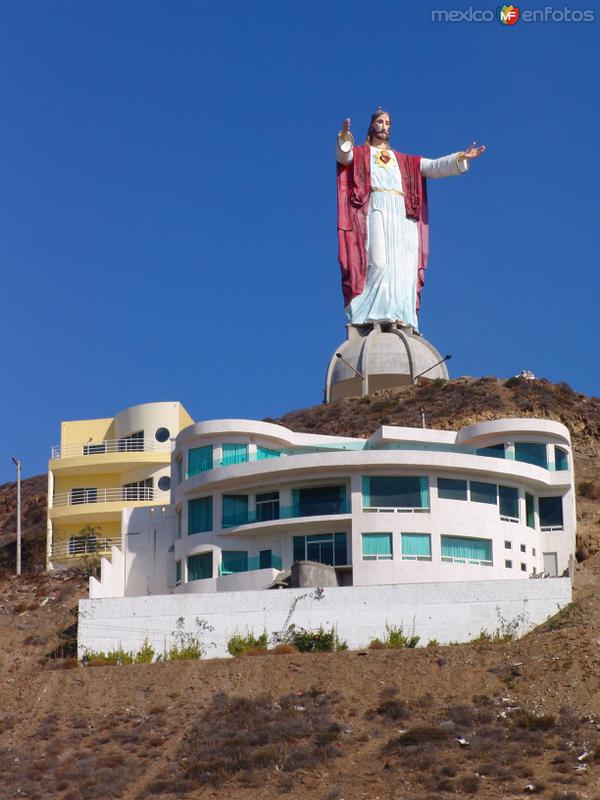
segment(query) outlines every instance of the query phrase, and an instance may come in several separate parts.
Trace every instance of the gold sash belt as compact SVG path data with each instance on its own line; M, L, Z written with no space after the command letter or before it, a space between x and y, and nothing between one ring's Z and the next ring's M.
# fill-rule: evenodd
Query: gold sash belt
M404 196L402 191L397 190L393 189L375 187L371 187L371 191L374 192L384 192L402 196Z

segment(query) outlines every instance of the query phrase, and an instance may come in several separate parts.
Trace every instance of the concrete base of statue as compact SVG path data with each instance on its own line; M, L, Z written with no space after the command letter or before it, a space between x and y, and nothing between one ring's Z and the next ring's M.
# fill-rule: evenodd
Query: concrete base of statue
M410 326L388 321L360 325L347 325L347 338L335 351L328 365L325 388L325 403L348 397L364 396L376 391L414 383L416 378L422 376L421 380L448 379L449 375L443 357L436 348Z

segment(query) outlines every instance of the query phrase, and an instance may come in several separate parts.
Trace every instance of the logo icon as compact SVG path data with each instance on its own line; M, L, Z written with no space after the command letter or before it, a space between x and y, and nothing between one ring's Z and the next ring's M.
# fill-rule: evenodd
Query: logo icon
M504 4L502 7L498 7L497 11L498 13L498 20L501 24L513 26L518 20L520 15L520 8L512 5L508 5Z

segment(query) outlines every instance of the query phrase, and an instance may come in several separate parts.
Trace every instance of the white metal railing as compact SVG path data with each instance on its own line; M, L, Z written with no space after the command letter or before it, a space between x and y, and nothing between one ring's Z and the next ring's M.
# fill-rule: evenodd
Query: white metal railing
M444 556L442 556L441 561L451 563L458 563L474 565L489 566L493 566L493 562L490 560L482 560L467 558Z
M56 493L53 498L52 507L94 504L99 503L153 501L155 496L154 487L122 487L115 488L97 488L89 487L72 489L66 492Z
M426 513L430 511L430 507L363 507L363 512L368 513Z
M556 525L558 526L541 526L540 529L543 532L564 531L564 526L562 525Z
M61 541L52 544L51 552L52 558L79 557L86 555L102 555L110 553L112 545L120 549L121 545L120 538L101 537L85 536L72 536L68 541Z
M150 439L137 439L121 438L123 439L106 440L95 442L80 443L53 447L51 449L51 459L53 460L70 457L85 456L93 456L111 453L160 452L170 452L170 442L161 443Z

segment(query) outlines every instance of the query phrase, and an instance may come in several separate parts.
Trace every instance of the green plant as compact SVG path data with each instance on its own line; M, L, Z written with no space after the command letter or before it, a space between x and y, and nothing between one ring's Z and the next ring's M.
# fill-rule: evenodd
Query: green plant
M286 633L286 641L301 652L333 652L347 649L347 644L339 639L335 626L329 630L325 630L321 625L318 630L308 630L291 624Z
M253 648L261 648L266 650L268 642L268 636L265 630L259 637L255 637L253 632L248 631L246 635L244 636L236 632L229 640L227 646L228 652L233 656L237 658Z
M428 641L426 646L429 648L430 647L438 647L440 643L439 642L437 639L433 638Z
M386 622L386 637L384 640L385 646L391 649L410 648L415 648L420 640L420 637L413 634L409 636L405 635L403 630L403 626L390 625Z
M135 655L134 661L139 664L146 663L151 663L153 660L156 652L146 637L142 646Z
M200 636L203 632L215 630L204 620L196 617L195 621L196 625L196 632L192 633L185 630L185 621L184 617L179 617L176 623L176 629L172 634L175 641L173 645L166 651L164 656L165 660L174 661L199 659L205 654L205 649L200 640Z

